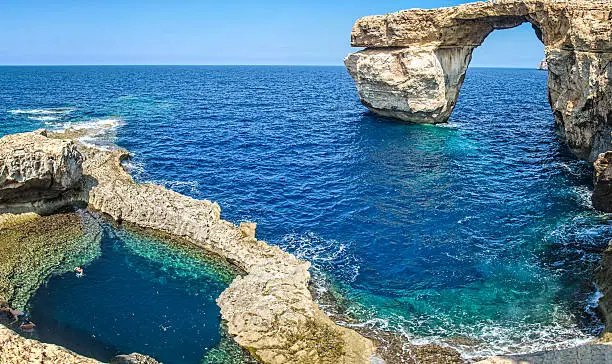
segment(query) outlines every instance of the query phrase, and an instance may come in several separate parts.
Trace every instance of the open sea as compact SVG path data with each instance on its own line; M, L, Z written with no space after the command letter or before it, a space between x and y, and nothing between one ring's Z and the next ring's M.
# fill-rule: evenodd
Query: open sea
M323 306L331 313L342 312L347 325L394 333L414 343L439 343L459 349L466 358L571 346L587 341L603 329L595 309L598 294L592 277L612 231L608 217L593 210L590 204L592 167L572 156L557 137L546 91L547 73L534 70L508 69L470 69L450 124L437 126L412 125L374 116L360 104L353 82L343 67L182 66L0 67L0 135L42 129L110 127L83 141L104 148L117 144L134 154L127 167L136 180L160 184L193 197L219 202L223 218L236 223L247 220L258 222L258 237L313 262L314 290L320 294L333 293L336 304ZM220 318L214 299L228 282L211 274L193 274L194 257L174 259L170 269L158 252L173 256L172 248L154 248L156 254L142 254L153 242L140 241L136 249L123 234L107 227L100 260L92 263L91 285L86 279L73 284L73 276L55 277L32 298L32 309L50 315L45 326L59 328L48 337L71 337L78 328L95 337L86 346L99 346L99 357L109 354L102 348L156 355L168 363L196 362L218 343ZM135 312L134 306L154 311L137 316L142 324L126 325L87 321L88 314L109 317ZM80 305L61 305L68 297L94 295L132 289L119 300ZM94 280L96 273L130 277L135 268L139 283L128 283L134 279ZM142 342L124 340L143 330L153 333ZM156 306L150 304L158 291L171 293ZM177 321L184 335L163 334ZM201 320L208 326L204 331L185 324ZM171 314L164 320L155 314L160 307ZM181 309L197 313L176 316Z

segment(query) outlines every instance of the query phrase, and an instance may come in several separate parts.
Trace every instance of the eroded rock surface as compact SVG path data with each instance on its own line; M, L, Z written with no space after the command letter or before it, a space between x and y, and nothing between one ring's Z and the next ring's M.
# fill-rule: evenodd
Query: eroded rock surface
M4 326L0 325L0 364L12 364L43 363L54 364L58 363L73 364L97 364L100 363L96 360L81 356L59 346L42 343L37 341L24 338Z
M344 59L348 70L355 81L362 103L372 111L379 114L418 123L442 123L447 121L456 103L473 50L494 30L512 28L526 22L531 23L536 34L546 47L546 59L549 69L549 98L558 127L573 152L581 158L593 161L598 154L611 148L612 114L612 92L610 88L610 79L612 75L612 3L607 0L500 0L460 5L453 7L429 10L413 9L380 16L367 16L356 21L351 34L351 46L367 48Z
M612 212L612 151L608 151L608 152L600 154L594 164L594 190L592 196L592 204L595 209L607 212Z
M76 144L69 140L51 140L45 136L43 131L34 133L8 135L0 139L0 203L13 202L26 202L57 198L58 197L78 184L82 175L82 157L76 148Z
M612 346L607 344L586 344L572 348L561 350L543 351L529 354L519 355L498 356L477 362L477 364L581 364L585 363L594 364L606 364L612 362Z
M336 325L315 303L308 288L310 280L309 263L255 238L255 223L243 223L238 227L221 219L221 209L216 203L191 198L156 185L135 183L120 163L129 156L124 150L103 151L78 144L78 149L82 158L83 175L78 188L50 202L16 203L16 210L49 211L57 207L77 203L85 203L92 209L108 215L118 222L126 222L138 227L164 232L188 240L193 244L218 255L244 271L244 276L236 278L217 300L222 316L226 322L229 334L244 348L248 349L255 358L265 363L367 363L375 356L375 347L372 341L349 329ZM28 143L31 138L38 143L54 145L73 145L61 135L51 135L48 139L44 133L25 133L10 138ZM14 206L6 202L3 210L10 211Z
M313 300L308 288L310 278L309 263L255 238L255 224L249 222L238 227L220 218L221 210L217 204L204 200L196 200L156 185L135 183L121 165L121 161L128 157L125 151L102 151L84 147L80 147L85 158L83 164L84 174L91 182L83 194L90 207L109 215L118 221L125 221L143 228L155 229L189 240L194 244L219 255L246 272L245 276L236 278L217 300L223 319L227 321L228 331L242 347L246 348L258 359L265 363L368 363L375 352L374 344L354 331L338 326L321 311Z

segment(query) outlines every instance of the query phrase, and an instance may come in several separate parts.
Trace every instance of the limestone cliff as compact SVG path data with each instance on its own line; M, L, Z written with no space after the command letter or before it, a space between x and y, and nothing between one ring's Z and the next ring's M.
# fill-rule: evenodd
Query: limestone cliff
M76 144L68 140L51 140L41 133L9 135L0 139L0 202L33 201L56 198L77 185L82 175L82 157L76 149Z
M594 190L591 198L593 207L598 210L610 212L612 211L612 151L608 151L608 152L600 154L594 163Z
M548 89L550 102L560 132L573 152L579 157L593 161L598 154L611 148L612 116L612 94L610 86L612 53L612 2L605 0L499 0L466 4L454 7L429 10L415 9L378 16L367 16L356 21L351 34L351 46L367 48L346 57L345 63L356 84L362 103L375 113L417 123L442 123L447 121L456 103L474 48L482 44L486 37L495 30L511 28L527 22L531 23L537 37L546 45L546 60L549 67Z

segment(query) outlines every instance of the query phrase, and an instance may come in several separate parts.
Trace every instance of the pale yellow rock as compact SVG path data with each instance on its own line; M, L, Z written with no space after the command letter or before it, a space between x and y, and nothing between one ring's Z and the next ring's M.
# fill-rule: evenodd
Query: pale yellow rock
M56 198L66 191L76 187L82 175L82 159L76 148L76 144L69 140L53 140L46 137L42 131L33 133L8 135L0 139L0 203L8 201L32 201L44 199Z
M493 30L512 28L529 21L546 48L546 60L549 67L549 97L558 128L570 148L578 157L593 161L599 154L612 148L612 92L610 87L612 51L612 2L599 0L499 0L466 4L453 7L429 10L415 9L377 16L367 16L356 21L351 34L351 45L367 49L347 56L345 63L356 84L362 103L375 113L417 123L442 123L447 121L455 105L474 48L479 46Z
M55 345L42 343L34 340L25 339L6 327L0 325L0 364L14 364L41 363L84 364L98 364L98 361L78 355L64 348Z

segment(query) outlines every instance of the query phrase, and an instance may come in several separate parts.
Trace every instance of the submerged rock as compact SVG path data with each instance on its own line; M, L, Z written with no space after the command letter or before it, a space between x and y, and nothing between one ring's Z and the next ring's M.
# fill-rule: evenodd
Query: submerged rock
M10 202L30 202L56 198L60 196L65 192L76 187L82 176L82 157L76 148L76 144L70 140L50 139L46 137L45 132L28 133L8 135L0 138L0 204Z
M109 364L159 364L159 362L152 358L141 354L135 353L127 355L120 355L116 356L111 360Z
M0 215L0 296L9 302L13 308L23 310L27 302L37 289L52 275L71 271L75 266L84 264L96 258L100 252L100 233L77 213L59 213L49 216L39 216L35 214L11 215Z
M607 212L612 212L612 151L608 151L608 152L600 154L596 161L594 163L594 190L592 196L592 204L595 209Z
M594 160L598 154L610 149L612 125L612 93L610 85L612 70L612 2L605 0L500 0L459 5L455 7L427 10L419 9L407 10L380 16L367 16L356 21L351 34L351 46L367 48L345 58L346 67L354 80L362 103L375 113L417 123L443 123L447 121L456 103L473 50L481 44L493 30L512 28L526 22L531 23L537 36L546 45L546 60L549 67L549 98L559 131L565 138L569 147L580 158Z

